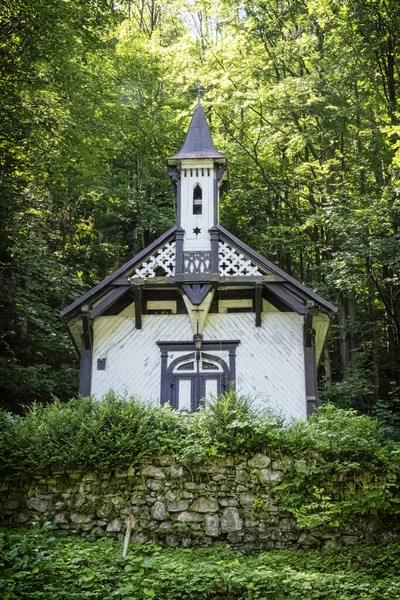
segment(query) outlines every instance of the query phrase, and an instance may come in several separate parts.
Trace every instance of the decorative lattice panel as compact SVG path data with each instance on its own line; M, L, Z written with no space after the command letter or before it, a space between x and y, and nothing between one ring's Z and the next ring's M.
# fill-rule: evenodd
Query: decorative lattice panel
M184 273L195 273L197 274L210 272L211 262L211 252L185 252L183 259L184 269Z
M158 275L157 270L162 270L161 276L174 276L175 272L175 261L176 255L175 246L175 242L171 242L166 244L161 248L158 249L138 266L133 274L131 275L131 279L140 277L141 278L151 278Z
M255 264L243 254L240 251L224 242L219 242L219 272L220 276L232 276L263 275Z

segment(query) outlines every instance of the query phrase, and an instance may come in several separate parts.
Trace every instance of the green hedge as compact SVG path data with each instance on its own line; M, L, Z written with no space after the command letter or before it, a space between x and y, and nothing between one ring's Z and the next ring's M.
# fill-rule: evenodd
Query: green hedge
M164 549L148 545L132 545L125 560L121 558L122 544L109 539L93 542L77 538L57 538L32 530L27 532L0 534L0 597L6 600L28 599L75 600L86 598L90 600L149 600L275 600L292 599L315 600L393 600L400 597L400 544L390 543L374 546L360 546L327 551L275 551L249 556L222 545L207 549Z
M313 526L321 523L340 525L364 514L398 514L400 501L397 484L400 464L400 444L389 440L377 421L350 410L339 410L329 404L318 410L310 419L287 422L272 413L255 411L250 400L231 392L211 403L206 410L186 416L168 407L147 406L135 399L124 399L111 394L99 401L86 398L76 399L64 404L57 401L44 407L35 404L24 418L0 412L0 472L3 478L22 480L49 470L86 470L102 472L137 464L163 453L173 453L179 462L190 465L215 458L261 452L285 459L285 475L283 483L276 488L275 493L281 506L291 511L302 526Z

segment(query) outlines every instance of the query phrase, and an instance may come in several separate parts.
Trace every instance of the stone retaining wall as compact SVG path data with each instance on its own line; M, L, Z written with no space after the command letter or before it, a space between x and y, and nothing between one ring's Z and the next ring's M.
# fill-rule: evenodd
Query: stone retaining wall
M256 455L251 458L238 457L203 465L195 465L189 469L177 464L172 457L165 456L146 466L105 474L55 472L50 475L35 476L31 483L24 486L8 483L0 484L0 519L3 525L26 525L38 516L53 523L56 528L85 536L111 536L122 539L129 513L135 516L133 539L140 542L151 541L173 547L177 546L210 545L217 541L226 541L235 546L251 549L305 547L330 547L340 544L352 544L361 539L375 540L390 535L385 532L386 527L377 519L367 519L340 531L320 528L301 532L292 517L280 509L274 499L273 488L283 477L282 464L263 455Z

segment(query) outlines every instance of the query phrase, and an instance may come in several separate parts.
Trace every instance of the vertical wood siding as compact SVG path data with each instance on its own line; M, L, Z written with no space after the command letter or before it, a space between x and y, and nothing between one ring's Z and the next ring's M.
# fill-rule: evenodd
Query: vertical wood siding
M242 393L251 395L259 406L269 406L287 416L300 417L306 415L303 344L303 319L295 313L262 313L262 327L255 328L254 313L233 313L229 314L208 314L203 334L205 340L242 340L237 348L236 371L236 388ZM133 318L117 316L100 317L94 321L94 340L92 394L100 396L112 389L120 393L139 396L144 400L155 403L159 402L161 369L160 351L156 341L190 341L193 335L188 315L143 315L143 327L140 331L135 328ZM97 370L98 358L106 358L106 370Z

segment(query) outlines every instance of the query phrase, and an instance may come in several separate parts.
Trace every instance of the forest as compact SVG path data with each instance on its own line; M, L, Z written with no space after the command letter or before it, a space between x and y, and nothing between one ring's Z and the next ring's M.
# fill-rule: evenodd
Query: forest
M221 205L221 223L266 257L339 307L319 369L320 396L343 408L354 408L380 418L394 429L400 418L400 209L399 194L400 142L399 97L400 5L396 0L169 0L96 0L5 0L0 11L0 280L0 395L3 408L20 413L34 401L67 400L78 393L78 359L59 311L174 224L175 200L164 161L181 146L195 102L198 81L216 147L228 156L230 188Z

